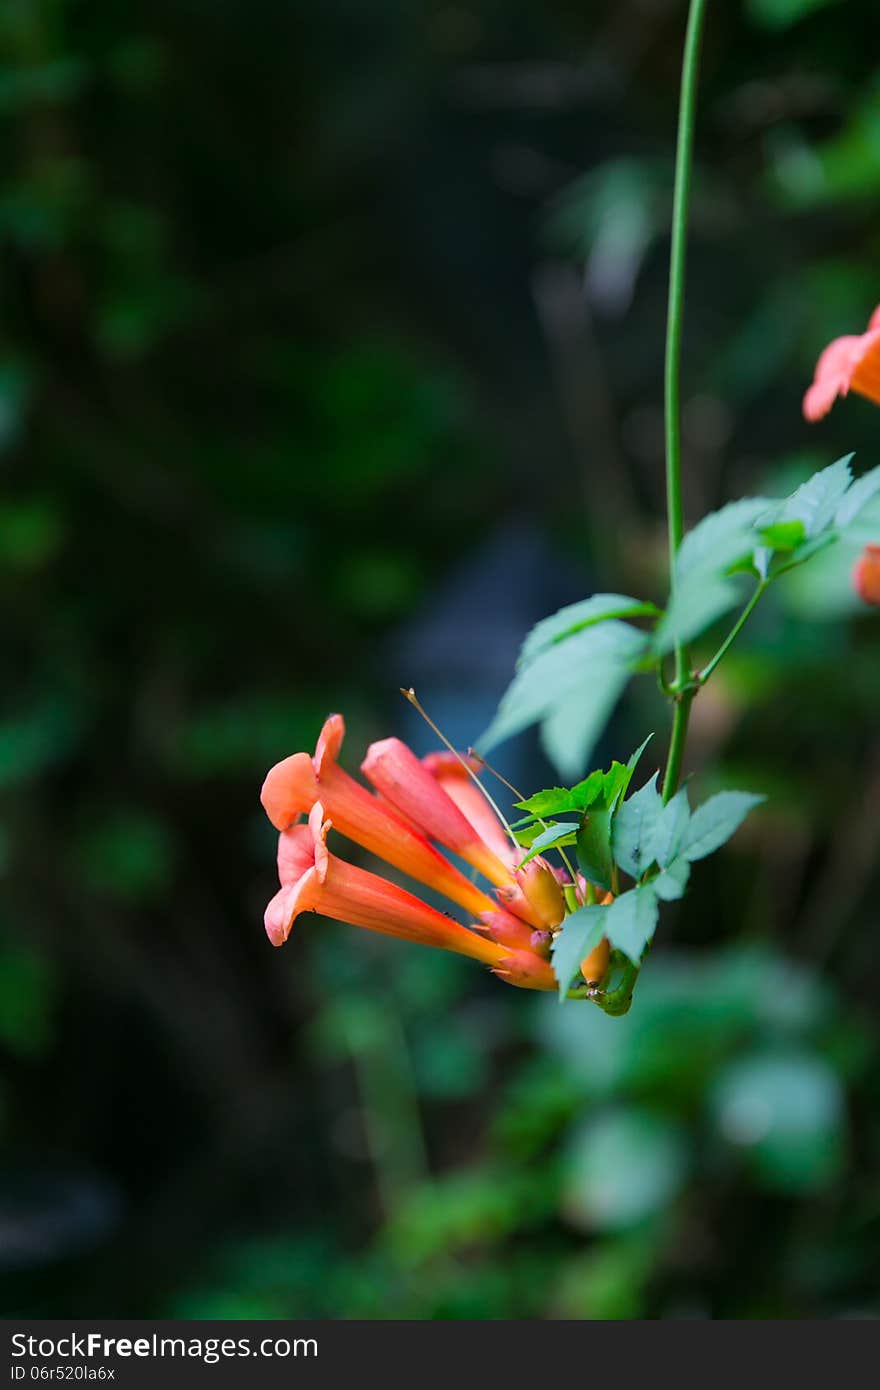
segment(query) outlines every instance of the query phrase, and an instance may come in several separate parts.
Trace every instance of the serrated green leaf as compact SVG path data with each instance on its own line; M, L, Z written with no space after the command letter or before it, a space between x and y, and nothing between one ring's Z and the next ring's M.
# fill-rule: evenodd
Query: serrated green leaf
M545 650L589 627L610 619L624 619L643 616L658 616L660 611L654 604L618 594L596 594L584 600L567 606L536 624L527 636L522 646L517 663L518 668L528 665Z
M801 519L800 520L783 521L758 528L759 535L766 546L774 550L793 550L804 543L807 538L805 525Z
M609 908L601 905L591 905L580 908L565 919L561 931L557 934L552 949L552 964L559 986L560 1001L564 1000L583 959L597 946L604 936L604 921Z
M841 529L848 527L859 515L870 500L880 492L880 466L877 466L866 474L854 481L843 497L835 515L835 525Z
M690 576L706 572L725 573L738 561L749 556L755 542L754 526L759 517L774 506L772 499L760 498L745 498L728 504L716 512L710 513L685 536L677 558L676 571L680 583Z
M574 844L579 827L576 822L558 822L540 833L531 843L529 851L518 867L522 868L545 849L561 845Z
M685 891L690 874L690 863L682 855L671 861L667 867L655 878L651 881L651 885L659 898L665 901L672 901L681 898Z
M541 725L540 737L541 745L548 759L562 775L573 778L582 773L605 726L632 673L632 668L624 663L598 669L595 679L587 678L582 687L566 697L547 713Z
M529 812L531 816L544 818L573 811L584 811L601 792L605 773L599 768L571 789L556 787L540 791L523 801L515 803L516 807Z
M663 868L670 864L679 854L691 815L686 788L682 787L663 809L657 824L651 849L652 858Z
M594 740L648 642L644 635L621 621L602 622L544 650L534 661L518 672L502 700L495 718L477 746L483 751L538 721L545 720L544 739L559 769L576 776L586 747Z
M764 796L734 791L724 791L712 797L694 811L686 831L681 848L682 855L692 862L708 856L728 840L739 827L753 808L765 800Z
M837 510L850 486L852 478L850 464L853 456L851 453L816 473L771 512L764 524L773 525L795 521L802 521L807 539L814 537L833 523Z
M525 849L529 848L534 840L541 831L541 824L529 818L524 828L513 825L511 828L516 843Z
M606 890L610 889L613 865L611 851L612 811L606 808L592 808L587 814L585 821L577 837L577 856L581 869L588 880Z
M678 645L690 642L711 627L726 613L737 606L745 592L736 579L720 575L693 573L676 591L671 600L665 617L658 626L654 634L653 649L657 657L665 654Z
M538 817L546 817L562 813L570 809L569 800L571 794L569 789L557 787L544 789L521 801L514 803L516 807L529 813L521 819L513 823L512 829L529 823Z
M634 752L623 769L623 774L617 779L618 783L614 800L619 805L626 794L633 776L642 756L653 737L653 731L646 736L642 743ZM621 765L614 763L613 768Z
M658 774L656 772L650 781L621 805L614 819L612 831L612 852L614 860L633 878L639 878L653 861L653 846L657 829L663 814L663 804L656 787Z
M654 935L659 913L658 898L651 883L638 886L619 896L609 905L603 925L603 933L615 948L623 952L637 966L640 962L645 948Z

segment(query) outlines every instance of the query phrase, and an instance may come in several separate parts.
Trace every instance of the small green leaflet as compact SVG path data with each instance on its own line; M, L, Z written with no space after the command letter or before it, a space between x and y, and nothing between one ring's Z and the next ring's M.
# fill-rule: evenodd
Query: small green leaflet
M568 844L574 844L579 827L577 822L558 822L545 830L532 841L528 852L517 867L522 868L545 849L561 846Z
M548 712L541 724L540 741L547 758L563 775L574 778L582 772L616 704L635 669L635 665L617 661L600 665L585 683Z
M859 515L868 502L880 492L880 465L852 483L839 505L835 518L835 525L842 529L848 527Z
M604 936L604 922L608 911L607 907L596 905L582 907L565 919L562 930L557 934L552 950L552 964L559 986L560 1001L563 1001L582 960L597 946Z
M518 671L501 702L495 719L478 744L483 751L538 721L545 721L545 743L559 769L569 774L579 771L587 750L600 732L612 708L647 645L647 637L625 623L609 619L543 650L531 663Z
M523 643L517 663L518 669L530 664L546 649L597 623L611 619L623 619L637 617L656 617L661 612L654 604L618 594L596 594L584 600L567 606L533 626Z
M542 818L574 811L585 811L602 791L605 775L601 769L593 772L585 779L571 789L557 788L546 789L535 794L523 801L515 803L517 808L529 812L533 818Z
M612 851L614 860L636 880L649 868L655 857L653 849L656 832L664 811L663 804L656 787L658 774L656 772L651 780L622 804L615 818L612 833Z
M588 812L584 823L577 837L577 856L580 867L587 880L606 890L610 890L613 866L611 850L611 831L613 815L612 810L596 808Z
M672 901L679 899L684 895L690 875L690 863L682 855L671 861L667 867L650 882L654 891L661 900Z
M759 517L766 517L768 524L774 520L772 500L764 498L746 498L732 503L707 516L685 536L676 561L676 582L667 612L655 630L653 646L656 654L661 655L676 645L697 636L737 603L741 594L740 586L730 576L731 570L751 559L758 537L754 527Z
M755 522L774 507L773 499L759 498L740 499L703 518L684 538L676 561L676 574L681 583L694 576L710 572L723 575L735 564L748 556L755 543ZM767 516L768 523L775 518Z
M649 734L625 766L615 761L607 772L602 775L602 790L589 809L577 839L577 853L580 866L589 881L605 889L610 889L613 864L611 841L613 826L638 763L653 735Z
M676 645L696 638L747 596L736 580L737 575L750 570L764 582L799 566L830 544L835 543L880 492L880 467L853 482L850 467L853 455L848 455L813 475L789 497L778 501L756 498L734 502L707 517L685 537L676 564L676 585L665 615L657 625L652 644L653 653L659 657Z
M734 791L724 791L712 797L694 811L683 837L680 854L690 862L704 858L716 850L734 834L751 810L765 800L764 796Z
M663 869L678 857L691 816L686 787L682 787L663 809L656 825L653 841L650 847L652 858Z
M640 745L631 756L623 769L617 762L613 763L611 771L606 776L606 797L608 793L607 780L614 772L616 777L616 791L612 808L619 806L626 794L635 771L648 745L653 737L653 733L649 733ZM617 773L616 769L621 769Z
M776 506L763 524L771 526L794 522L802 522L806 539L811 539L833 524L835 516L852 481L850 464L854 455L850 454L816 473L803 484L788 498Z
M658 899L653 884L649 883L634 888L616 898L608 907L603 926L604 933L615 948L623 952L637 966L640 962L645 948L654 935L659 913Z

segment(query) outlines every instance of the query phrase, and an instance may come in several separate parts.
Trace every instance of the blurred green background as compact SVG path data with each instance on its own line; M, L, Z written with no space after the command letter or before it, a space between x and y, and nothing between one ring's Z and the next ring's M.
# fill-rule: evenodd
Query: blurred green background
M0 296L0 559L5 680L0 713L0 1285L6 1314L48 1316L551 1318L877 1316L880 1267L879 628L853 615L843 556L786 580L695 709L689 767L700 783L766 790L770 804L669 911L627 1019L505 988L470 963L307 918L283 952L269 948L260 919L274 887L274 837L257 800L267 766L313 741L326 711L346 711L350 769L369 740L395 732L430 747L396 688L412 683L450 734L466 744L486 725L530 622L593 588L664 596L661 379L672 155L685 6L677 0L326 0L320 7L289 0L6 0L0 12ZM811 431L799 408L818 351L833 333L861 331L880 294L880 77L874 0L750 0L710 6L702 86L685 362L686 501L689 519L744 491L779 490L854 447L863 468L878 462L880 412L854 397ZM623 757L667 716L649 679L635 684L598 754ZM498 759L530 791L552 776L526 737Z

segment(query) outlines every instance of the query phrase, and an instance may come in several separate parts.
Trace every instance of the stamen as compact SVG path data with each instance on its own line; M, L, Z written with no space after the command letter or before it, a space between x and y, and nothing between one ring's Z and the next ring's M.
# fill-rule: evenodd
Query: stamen
M468 756L476 758L492 775L504 785L521 801L525 799L522 793L505 777L491 765L487 761L478 751L470 745L467 750Z
M426 712L417 697L413 688L401 688L400 692L418 712L443 744L453 755L481 791L503 826L518 853L522 848L516 838L506 817L474 771ZM506 783L515 794L519 795L513 787Z

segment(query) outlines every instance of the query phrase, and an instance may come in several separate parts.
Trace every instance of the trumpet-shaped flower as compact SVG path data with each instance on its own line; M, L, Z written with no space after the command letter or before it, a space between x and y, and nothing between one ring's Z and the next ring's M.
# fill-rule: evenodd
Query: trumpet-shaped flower
M476 758L461 758L450 752L445 751L430 754L422 759L422 764L477 832L482 840L508 869L513 869L522 856L509 837L484 793L471 775L479 771L481 765Z
M871 316L867 331L863 334L843 336L832 341L819 357L812 384L804 397L803 410L806 420L813 422L825 417L838 396L845 396L851 390L880 405L880 305Z
M392 936L453 951L483 962L506 983L535 990L553 990L557 984L548 960L551 927L565 915L561 885L548 863L536 859L522 870L513 869L518 851L507 847L501 826L478 788L476 799L457 785L458 800L447 795L433 765L425 766L397 739L372 746L364 766L373 776L378 795L369 791L340 768L338 757L344 735L343 718L335 714L324 723L313 757L299 752L273 767L265 781L260 799L279 832L278 852L279 889L267 907L264 920L268 936L275 946L284 944L298 915L310 911ZM330 826L379 857L464 906L476 920L465 927L396 884L334 856L326 845ZM502 883L491 896L478 889L427 841L430 833ZM455 775L441 765L441 775Z
M493 883L504 907L539 929L559 924L565 913L563 892L548 863L536 858L522 872L514 869L519 856L481 791L472 783L474 796L463 784L472 781L454 755L433 755L421 762L401 740L393 738L372 744L361 767L379 794L413 825L468 862ZM452 772L451 762L456 763L462 776Z
M273 825L281 832L288 829L320 800L333 824L341 834L428 887L433 888L474 915L493 910L494 901L444 858L418 831L349 775L337 762L345 731L342 715L331 715L324 723L313 758L305 753L296 753L274 766L266 777L261 794L262 803Z
M505 982L525 988L549 989L547 962L527 950L508 950L502 945L462 926L400 887L340 859L329 851L325 840L331 826L320 802L314 803L306 824L298 824L280 833L278 851L279 891L270 902L264 916L267 935L274 946L284 945L298 916L309 911L397 938L458 953L488 965Z
M426 834L464 859L498 887L510 885L513 881L512 870L485 840L437 779L402 741L394 737L371 744L361 770L381 796Z

